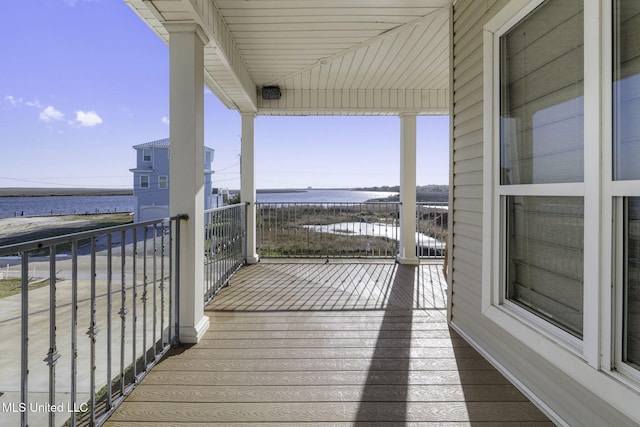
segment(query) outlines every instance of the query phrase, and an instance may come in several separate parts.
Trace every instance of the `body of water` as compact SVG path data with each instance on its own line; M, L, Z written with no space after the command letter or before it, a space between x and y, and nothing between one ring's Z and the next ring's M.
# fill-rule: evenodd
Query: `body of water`
M378 199L399 194L394 192L355 191L349 190L325 190L319 189L317 190L311 190L295 192L261 193L257 193L257 201L267 203L289 203L304 202L308 203L329 202L352 202L356 203L363 202L373 199Z
M0 197L0 218L19 216L30 216L72 214L125 212L132 212L134 205L134 196L38 196L36 197Z
M132 212L134 208L134 196L39 196L37 197L0 197L0 218L19 216L29 216L94 213ZM392 192L381 192L338 190L309 190L307 191L264 193L257 194L257 201L270 203L317 202L362 202L376 198L382 198L397 194Z

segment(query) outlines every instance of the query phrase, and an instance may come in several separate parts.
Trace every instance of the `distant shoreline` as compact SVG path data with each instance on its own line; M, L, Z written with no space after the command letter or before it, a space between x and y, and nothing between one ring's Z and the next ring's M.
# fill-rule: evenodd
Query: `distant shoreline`
M13 188L0 188L0 197L35 197L58 196L126 196L133 195L133 189L87 188L23 188L15 187Z
M58 196L133 196L133 189L95 188L52 188L10 187L8 188L0 188L0 197L35 197ZM381 192L399 192L398 187L384 187L342 188L275 188L257 189L256 192L261 194L292 193L302 193L317 190L335 190L358 191ZM241 190L233 189L229 193L238 194ZM420 194L421 188L417 188Z

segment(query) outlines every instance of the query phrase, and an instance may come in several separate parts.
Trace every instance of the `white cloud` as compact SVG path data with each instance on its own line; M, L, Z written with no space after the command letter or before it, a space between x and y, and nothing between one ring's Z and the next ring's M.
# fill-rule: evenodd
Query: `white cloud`
M44 108L44 106L37 100L33 101L26 101L25 104L26 105L29 107L40 108Z
M68 6L70 7L74 7L79 1L82 2L97 2L101 0L64 0L64 3Z
M78 122L80 126L87 127L93 127L98 125L103 122L102 118L94 111L85 112L81 111L76 111L76 122Z
M33 108L44 109L45 107L39 100L31 101L26 101L20 97L17 98L11 95L4 96L4 100L14 106L25 106Z
M164 124L169 125L170 121L166 116L163 116L161 119L161 120Z
M48 106L42 110L39 116L39 120L45 122L50 122L56 120L61 120L64 116L64 114L53 107L52 106Z

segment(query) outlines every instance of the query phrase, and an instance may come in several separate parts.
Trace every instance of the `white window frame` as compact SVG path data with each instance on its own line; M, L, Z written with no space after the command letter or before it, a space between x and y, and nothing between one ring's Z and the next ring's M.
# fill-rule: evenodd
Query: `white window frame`
M142 188L146 189L150 188L150 176L148 175L140 175L140 186L141 190ZM146 178L146 185L144 185L144 178Z
M588 31L589 28L599 27L601 14L599 2L584 0L584 181L580 183L536 184L500 186L499 134L500 100L500 37L541 4L545 0L514 0L509 2L484 26L483 37L484 63L484 94L483 245L482 311L485 315L506 331L528 343L536 342L537 351L550 358L565 358L569 353L584 360L597 369L600 365L601 320L600 305L601 299L599 283L602 271L600 263L591 260L602 260L601 203L601 183L600 142L602 133L601 118L601 48L599 31ZM505 258L505 198L510 195L533 196L582 196L584 203L584 252L583 339L579 339L510 301L505 298L504 262Z
M158 178L158 188L163 189L167 189L168 187L168 176L166 175L160 175Z
M143 148L142 153L142 161L145 162L153 162L153 149L149 148ZM150 153L149 154L148 157L148 161L146 158L146 152Z

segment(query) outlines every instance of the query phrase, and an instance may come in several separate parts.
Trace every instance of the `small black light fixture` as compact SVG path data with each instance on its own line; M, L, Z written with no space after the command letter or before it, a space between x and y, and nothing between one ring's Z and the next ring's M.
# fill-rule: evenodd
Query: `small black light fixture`
M263 87L262 88L262 98L265 100L279 100L281 97L281 91L279 87L277 86L265 86Z

